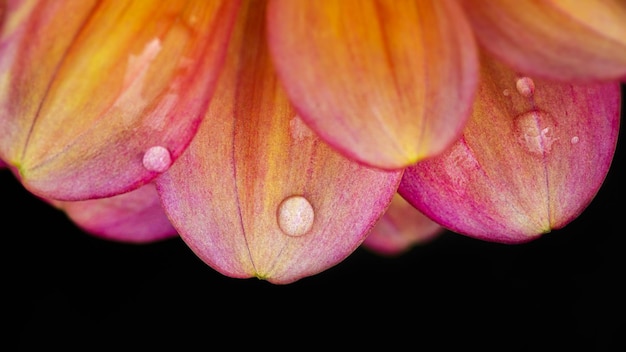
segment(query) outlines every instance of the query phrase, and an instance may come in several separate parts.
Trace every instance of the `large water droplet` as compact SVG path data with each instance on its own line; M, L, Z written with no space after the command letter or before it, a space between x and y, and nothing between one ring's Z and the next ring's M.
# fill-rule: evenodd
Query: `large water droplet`
M146 151L143 157L143 165L147 170L160 173L164 172L169 169L172 163L170 152L165 147L159 146L153 146Z
M556 140L554 131L555 125L553 120L549 114L541 111L530 111L516 117L514 123L515 132L521 145L527 151L535 155L543 155L550 152L553 144Z
M534 82L531 78L527 77L521 77L523 78L519 78L516 82L516 88L519 93L523 96L527 98L531 97L534 93L535 89L535 85Z
M313 225L315 213L312 206L308 200L301 196L290 196L282 201L282 202L279 206L277 216L278 224L283 233L290 236L300 236L309 232Z

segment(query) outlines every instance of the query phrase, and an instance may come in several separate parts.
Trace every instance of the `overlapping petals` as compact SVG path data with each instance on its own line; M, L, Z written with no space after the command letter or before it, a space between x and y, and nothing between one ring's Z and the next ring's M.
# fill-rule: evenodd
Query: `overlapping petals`
M569 81L626 80L626 2L622 0L596 0L592 1L564 0L522 1L508 0L463 0L462 3L479 42L494 55L518 70L534 76Z
M401 168L440 152L458 137L469 115L477 79L477 64L475 44L470 28L456 1L363 1L359 0L325 1L321 7L319 1L274 0L270 4L268 15L268 37L274 61L288 95L305 122L326 141L349 157L367 164L384 168Z
M443 154L407 168L398 192L418 209L437 222L456 232L484 240L508 243L526 242L554 229L562 228L580 214L591 201L601 186L608 171L615 151L620 121L620 85L616 82L587 85L574 85L523 76L490 57L484 56L482 62L482 78L472 116L459 140Z
M42 197L66 200L77 200L109 196L128 191L148 182L174 162L191 140L208 104L219 72L238 5L238 1L47 1L18 0L7 2L7 12L11 14L5 22L0 40L0 123L3 133L0 143L0 157L17 168L26 187Z
M620 82L626 79L626 8L624 0L575 1L445 0L190 0L182 1L0 0L3 21L0 36L0 161L0 168L9 168L29 190L65 212L79 227L100 237L122 242L147 243L180 235L198 257L224 275L239 278L256 277L277 284L290 283L336 265L361 245L381 254L396 255L433 238L446 229L483 240L510 243L526 242L569 223L584 210L601 186L611 164L619 130Z
M165 173L156 180L167 213L183 239L197 255L209 265L225 275L242 278L257 277L273 283L284 284L318 273L340 262L361 244L367 233L384 212L396 191L402 172L372 169L345 158L320 140L297 115L284 92L274 71L264 39L264 1L250 1L242 5L225 69L207 114L195 138L183 156Z
M78 226L86 232L100 238L117 242L141 244L151 243L171 238L178 237L177 230L172 226L163 209L157 192L154 183L149 183L132 191L111 197L78 201L68 201L46 200L64 212Z

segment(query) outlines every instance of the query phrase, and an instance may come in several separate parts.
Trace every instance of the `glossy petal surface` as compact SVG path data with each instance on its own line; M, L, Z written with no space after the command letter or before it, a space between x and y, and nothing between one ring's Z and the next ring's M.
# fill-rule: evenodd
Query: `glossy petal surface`
M264 2L249 1L242 9L224 74L220 79L215 97L195 139L184 154L170 170L157 178L157 185L166 211L183 239L202 260L224 275L239 278L257 277L278 284L289 283L320 272L338 263L355 250L389 204L400 180L401 172L370 169L345 158L323 143L297 116L283 91L271 65L264 38Z
M396 193L389 207L384 215L376 224L365 240L362 245L369 250L380 255L391 256L396 256L405 253L415 246L427 243L440 235L445 230L439 224L433 221L420 212L397 193Z
M159 196L153 183L149 183L141 187L126 193L107 198L70 202L65 201L47 200L54 206L64 211L71 220L85 231L98 237L109 240L130 243L144 244L175 237L177 236L177 232L167 218L161 206Z
M485 58L483 62L482 80L472 116L460 140L440 156L406 169L399 191L411 204L442 225L454 231L484 240L511 243L528 241L552 230L563 227L580 214L597 193L609 169L615 149L619 129L620 87L618 83L587 85L570 85L522 76L495 61Z
M8 1L7 21L0 39L0 124L3 134L0 144L0 157L19 168L23 182L29 190L43 197L70 200L104 197L128 191L148 182L161 172L163 168L151 169L155 164L143 164L144 154L153 147L165 147L171 163L180 155L193 136L209 102L223 60L237 7L238 1L86 1Z
M477 66L474 40L467 22L455 1L396 1L345 0L339 1L307 1L275 0L270 2L268 13L268 32L273 61L289 96L303 120L327 142L349 157L370 165L385 168L399 168L440 152L458 137L469 114L477 79Z
M626 79L626 2L622 0L596 0L592 1L566 0L525 1L505 0L464 0L462 2L475 30L479 42L496 56L521 71L533 75L562 80L578 80L582 81Z

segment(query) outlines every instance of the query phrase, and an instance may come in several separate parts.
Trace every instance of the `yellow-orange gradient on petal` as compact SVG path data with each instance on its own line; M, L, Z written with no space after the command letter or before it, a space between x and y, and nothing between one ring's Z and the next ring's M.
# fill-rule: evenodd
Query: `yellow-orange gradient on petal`
M327 142L346 155L363 163L383 168L400 168L442 151L458 137L469 115L477 80L476 49L471 29L456 1L440 0L407 1L403 0L370 0L312 1L271 0L268 12L268 38L273 60L279 75L293 104L306 123Z
M273 283L284 284L318 273L340 262L360 245L367 233L384 212L396 191L402 172L372 169L345 158L320 140L297 115L288 100L274 71L265 42L265 1L248 1L243 4L230 48L227 64L208 112L193 142L171 169L157 178L157 186L167 213L183 239L202 260L224 275L240 278L256 277Z
M222 65L233 22L238 8L238 1L199 0L195 1L73 1L10 1L11 8L1 36L2 53L0 60L0 125L4 134L0 142L0 157L19 169L22 181L29 190L43 197L70 200L104 197L128 191L148 182L161 172L165 163L143 165L144 154L153 147L163 147L173 162L190 142L205 111Z

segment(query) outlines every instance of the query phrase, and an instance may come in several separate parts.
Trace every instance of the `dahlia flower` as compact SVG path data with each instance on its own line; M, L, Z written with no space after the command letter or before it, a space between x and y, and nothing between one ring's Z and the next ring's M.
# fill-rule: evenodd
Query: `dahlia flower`
M426 235L443 228L484 241L520 244L567 225L592 201L609 169L617 141L621 101L620 84L626 77L626 6L623 1L395 0L217 0L161 1L9 0L2 2L2 29L0 40L0 158L30 192L63 211L84 231L112 240L143 243L179 236L200 259L222 274L236 278L257 278L284 285L321 272L343 261L385 222L393 222L394 197L403 197L426 222L402 218L402 223ZM395 249L402 251L416 242L409 241Z

